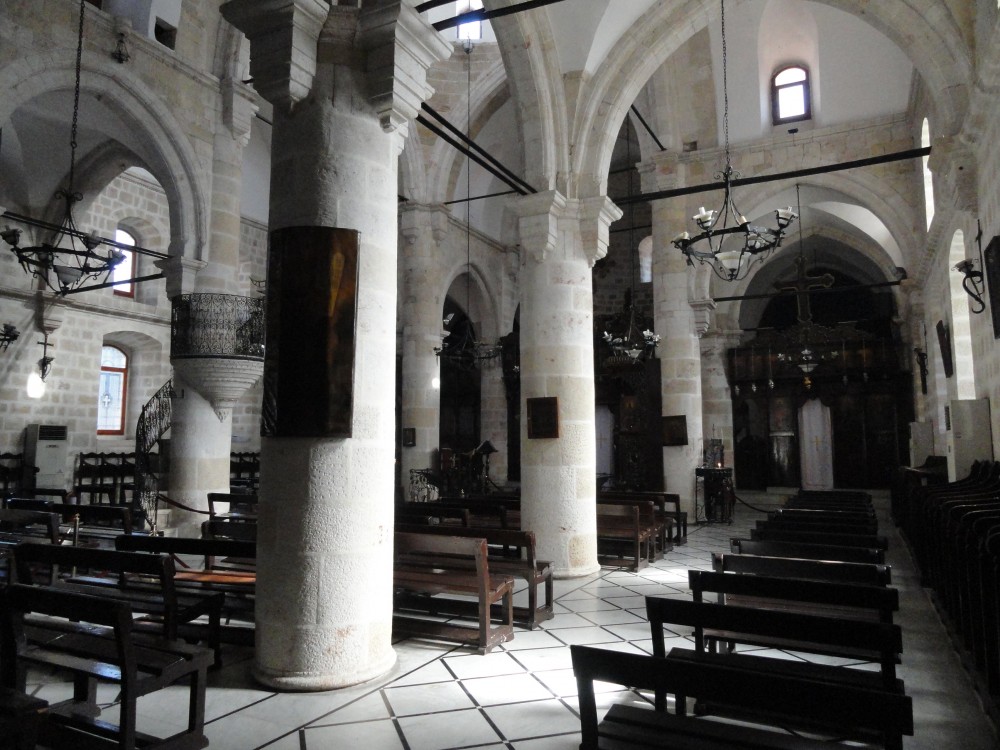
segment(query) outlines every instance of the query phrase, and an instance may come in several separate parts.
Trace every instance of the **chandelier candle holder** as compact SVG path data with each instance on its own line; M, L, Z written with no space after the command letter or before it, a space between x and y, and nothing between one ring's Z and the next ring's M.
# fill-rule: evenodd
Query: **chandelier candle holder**
M0 331L0 351L6 351L10 344L17 340L20 335L20 333L13 324L5 323Z
M733 180L739 180L743 176L732 168L729 135L729 113L725 0L721 0L721 28L724 108L723 113L725 165L723 170L714 176L723 183L723 202L719 210L702 208L692 217L700 231L693 236L685 230L673 238L672 244L685 255L688 265L707 263L718 277L726 281L737 281L745 278L754 263L761 263L779 247L787 229L798 216L790 207L774 210L776 228L753 225L737 208L733 194Z

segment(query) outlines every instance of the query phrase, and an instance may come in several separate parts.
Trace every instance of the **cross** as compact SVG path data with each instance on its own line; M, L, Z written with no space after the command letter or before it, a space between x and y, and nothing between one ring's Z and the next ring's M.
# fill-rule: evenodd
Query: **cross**
M794 291L796 295L798 311L798 321L802 323L812 322L810 299L809 293L810 289L827 288L833 285L835 278L829 273L818 276L811 276L807 274L805 265L806 261L804 255L800 254L796 261L798 271L794 280L777 281L773 286L780 291Z

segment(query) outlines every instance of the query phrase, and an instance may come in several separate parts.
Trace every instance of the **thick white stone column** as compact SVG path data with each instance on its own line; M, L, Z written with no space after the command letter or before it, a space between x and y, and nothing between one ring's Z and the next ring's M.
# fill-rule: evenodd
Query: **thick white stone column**
M518 217L522 267L520 327L522 527L535 532L539 557L552 560L557 577L587 576L599 569L596 553L596 462L592 266L607 250L609 224L622 214L608 198L571 202L555 191L518 198L512 206ZM529 438L526 400L539 397L558 398L558 438Z
M433 451L439 446L440 418L440 387L431 387L440 376L440 363L434 349L441 345L443 329L442 317L443 300L432 292L441 287L440 253L436 250L447 235L449 223L446 210L439 206L406 205L400 211L400 229L405 241L400 254L400 261L403 266L403 278L401 307L405 312L403 324L402 381L402 428L414 428L416 443L413 447L401 447L401 480L404 499L408 497L411 469L426 469L432 466Z
M406 3L387 3L365 10L313 0L235 0L222 6L224 16L247 34L251 42L251 69L260 92L275 105L272 146L271 231L291 227L328 227L358 231L360 241L354 350L353 403L349 437L271 437L262 439L257 593L255 675L266 685L285 690L321 690L347 686L378 676L392 667L392 543L397 274L397 164L403 141L398 128L411 118L432 90L426 84L426 68L452 50Z
M699 337L707 330L709 313L714 305L702 290L698 274L689 268L683 256L669 241L687 226L689 219L683 199L653 201L651 206L652 232L654 245L653 264L654 315L655 329L661 336L658 356L661 360L662 388L662 415L667 416L685 415L687 424L688 445L663 447L664 486L666 491L678 494L691 519L695 517L694 496L695 468L702 463L705 436L703 422L701 347ZM649 192L677 187L677 175L682 166L678 164L676 154L664 152L642 167L643 190Z

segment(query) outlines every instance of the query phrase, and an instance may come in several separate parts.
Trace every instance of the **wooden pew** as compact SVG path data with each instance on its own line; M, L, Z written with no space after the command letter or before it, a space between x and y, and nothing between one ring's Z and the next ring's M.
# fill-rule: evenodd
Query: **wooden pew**
M850 584L758 575L743 575L736 573L723 573L689 569L688 578L694 601L701 602L708 593L717 594L719 603L800 612L810 614L871 620L892 624L894 613L899 610L899 590L883 586Z
M634 571L646 566L653 557L655 542L654 507L651 502L644 506L631 503L623 505L598 503L596 515L598 558L602 565L610 565L626 567Z
M393 635L422 637L451 641L476 647L481 654L487 653L499 643L513 639L513 577L491 573L485 538L468 538L430 534L397 532L394 538L395 545L394 562L395 614L393 622ZM471 627L447 622L443 623L402 614L414 610L435 613L439 605L446 611L452 609L455 597L475 597L478 625ZM500 605L500 624L492 625L491 610L496 603Z
M252 624L254 620L256 572L255 567L256 543L224 539L201 539L177 537L139 536L121 536L116 541L118 550L168 555L178 561L174 576L175 586L180 591L188 593L217 593L223 595L222 614L225 620L220 629L222 642L252 645L254 636ZM190 562L193 557L202 561L200 567L189 567L183 560Z
M607 499L619 498L630 499L645 499L652 500L657 508L657 512L671 519L675 533L673 540L676 545L686 544L687 538L687 513L681 510L680 496L675 493L652 491L621 491L600 489L597 498L598 502L603 502Z
M207 670L212 661L211 651L164 638L135 632L132 613L125 603L47 587L12 585L0 593L0 640L0 671L4 685L24 693L27 665L68 672L74 677L74 699L50 707L39 738L44 746L57 748L116 747L123 750L168 748L172 750L198 750L209 745L203 731ZM186 730L164 739L144 735L137 730L136 712L137 700L182 680L189 681L188 722ZM121 687L118 725L90 718L97 713L96 680L113 681Z
M394 515L396 525L440 525L450 527L462 527L467 528L471 526L471 512L466 508L428 502L424 503L401 502L395 504Z
M782 557L876 564L883 564L885 560L885 551L876 549L779 541L762 541L733 538L730 543L732 552L738 554L749 554Z
M891 582L891 566L882 564L856 563L766 556L762 555L744 555L728 553L712 553L713 570L717 572L730 572L869 585L888 586Z
M255 522L258 517L258 495L250 493L207 493L210 518L215 519Z
M671 542L673 538L673 516L669 514L663 501L652 493L642 493L644 497L629 497L626 493L610 495L600 495L598 502L603 505L637 505L640 510L640 520L645 522L652 537L654 547L649 558L650 562L662 558L664 554L672 549ZM650 503L652 503L652 512L650 513ZM640 493L631 493L637 495Z
M514 607L514 622L530 629L537 627L540 623L553 617L553 591L552 562L537 560L534 532L505 529L457 528L437 526L397 525L394 531L410 533L424 533L472 538L485 538L488 546L488 558L491 572L495 574L508 574L526 581L528 588L528 607ZM544 587L544 603L539 604L538 587Z
M859 730L882 736L887 750L902 750L901 734L913 734L912 701L908 696L834 683L825 683L794 676L748 670L714 660L699 663L572 645L571 656L578 687L581 727L581 750L720 750L741 748L760 750L829 750L837 744L788 734L782 727L789 716L801 722ZM624 685L632 688L692 697L700 702L736 706L753 715L758 726L725 723L706 718L688 716L683 700L677 700L675 713L619 704L613 705L602 721L598 722L594 683L598 681ZM788 715L774 712L777 705Z
M45 541L56 546L61 543L58 514L42 511L5 508L0 510L0 531L7 532L19 538Z
M764 541L778 541L813 544L850 547L859 547L882 550L888 550L888 539L884 536L869 534L839 533L829 533L824 531L804 530L797 528L773 528L769 526L763 528L759 527L750 530L751 540Z
M879 622L732 605L724 605L659 597L646 597L646 609L653 640L653 654L660 657L666 656L664 625L674 634L678 626L691 628L694 636L694 651L720 653L719 644L728 644L723 653L754 668L804 675L816 680L841 682L867 688L903 692L902 681L897 678L895 668L902 652L902 637L900 626ZM813 654L833 656L877 664L879 671L793 661L748 653L733 653L734 643ZM686 658L687 649L680 649L679 658Z
M113 547L115 537L121 534L130 534L134 532L132 521L131 510L123 505L62 503L32 498L11 498L6 501L6 507L14 509L37 510L58 513L62 522L61 533L75 546L88 546Z
M48 702L7 687L0 686L0 739L0 747L10 750L36 750L38 733L48 710Z
M185 634L205 639L214 652L217 664L221 664L220 638L223 595L211 592L178 592L175 586L175 568L173 559L166 555L150 555L112 550L25 543L18 546L14 553L14 577L16 582L27 585L52 587L124 603L134 612L147 616L147 621L138 623L136 627L156 630L169 640ZM207 624L193 626L194 621L207 617Z

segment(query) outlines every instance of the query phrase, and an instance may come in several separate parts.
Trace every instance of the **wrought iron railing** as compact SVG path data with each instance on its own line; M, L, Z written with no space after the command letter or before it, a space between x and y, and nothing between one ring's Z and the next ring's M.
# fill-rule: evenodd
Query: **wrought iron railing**
M158 441L170 427L172 415L172 380L165 383L160 389L143 407L138 421L136 435L135 484L132 513L134 518L144 520L150 530L155 531L158 500L158 472L164 458L160 456L160 464L155 465L151 454Z
M214 293L181 295L173 299L171 335L171 358L219 357L262 360L264 353L264 299Z

